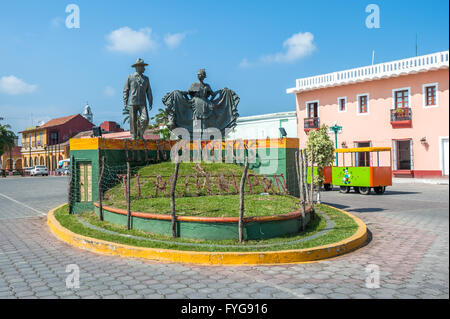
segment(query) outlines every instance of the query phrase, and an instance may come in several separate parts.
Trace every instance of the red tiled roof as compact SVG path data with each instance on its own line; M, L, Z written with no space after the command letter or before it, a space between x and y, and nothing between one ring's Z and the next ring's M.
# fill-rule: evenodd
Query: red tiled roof
M125 131L123 132L119 132L103 134L102 135L103 138L110 138L123 139L127 139L131 138L131 136L130 131ZM153 130L146 130L144 134L144 139L149 140L155 140L160 139L160 135L158 134L152 134Z
M12 150L12 156L21 156L21 146L14 146Z
M80 114L77 114L69 116L53 119L38 127L39 129L44 128L52 127L56 126L61 125L68 122L69 121L78 116L82 116Z

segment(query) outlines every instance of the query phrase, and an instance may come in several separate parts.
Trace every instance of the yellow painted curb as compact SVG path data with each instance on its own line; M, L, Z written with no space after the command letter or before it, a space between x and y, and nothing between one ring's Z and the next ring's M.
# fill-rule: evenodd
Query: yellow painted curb
M295 263L305 263L317 261L334 257L353 251L362 246L367 241L367 230L366 226L362 220L343 210L332 207L346 214L356 222L358 226L357 231L351 236L339 242L327 245L305 249L277 251L251 252L203 252L162 249L132 246L110 242L88 237L74 233L60 225L54 216L54 211L65 205L62 205L48 212L47 219L47 223L52 231L59 239L76 247L94 252L108 255L112 255L135 258L142 258L161 261L187 263L209 265L251 265L272 264Z

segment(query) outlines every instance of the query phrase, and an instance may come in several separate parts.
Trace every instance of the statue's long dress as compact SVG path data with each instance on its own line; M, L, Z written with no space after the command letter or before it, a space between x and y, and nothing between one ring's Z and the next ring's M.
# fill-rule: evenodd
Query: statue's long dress
M239 98L234 91L225 88L220 90L217 98L213 100L207 99L213 92L208 84L198 83L193 83L189 89L188 92L192 99L188 99L179 91L174 91L166 95L162 100L169 114L169 122L168 127L171 129L178 127L182 127L187 129L192 135L193 129L193 120L200 120L202 130L213 127L219 129L224 136L226 128L233 128L236 124L236 120L239 115L237 112L237 106L239 102Z

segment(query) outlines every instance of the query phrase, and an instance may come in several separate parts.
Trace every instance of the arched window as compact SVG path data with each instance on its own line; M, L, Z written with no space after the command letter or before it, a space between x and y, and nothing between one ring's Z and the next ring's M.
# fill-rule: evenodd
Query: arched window
M17 159L15 163L15 169L22 169L23 167L22 163L22 159Z

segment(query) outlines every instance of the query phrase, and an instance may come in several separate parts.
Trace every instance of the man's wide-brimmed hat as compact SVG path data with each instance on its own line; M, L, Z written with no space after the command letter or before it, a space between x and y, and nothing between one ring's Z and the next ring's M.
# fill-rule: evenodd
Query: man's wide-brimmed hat
M145 63L144 60L143 60L140 58L139 57L136 61L136 63L132 65L132 67L136 67L138 65L148 66L149 65Z

